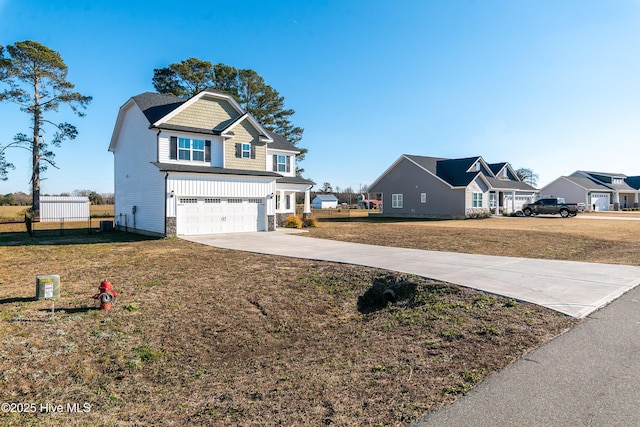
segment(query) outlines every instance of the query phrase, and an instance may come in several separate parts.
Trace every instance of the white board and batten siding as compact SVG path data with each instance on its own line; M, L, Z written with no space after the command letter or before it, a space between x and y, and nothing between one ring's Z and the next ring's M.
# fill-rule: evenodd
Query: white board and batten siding
M52 196L40 196L40 222L47 222L74 221L81 221L88 220L90 216L90 205L88 197L74 197Z
M274 211L273 203L275 190L275 179L268 177L210 176L184 173L176 174L170 174L167 180L167 192L174 197L169 196L167 206L167 217L177 217L177 235L209 234L235 232L267 231L267 215Z

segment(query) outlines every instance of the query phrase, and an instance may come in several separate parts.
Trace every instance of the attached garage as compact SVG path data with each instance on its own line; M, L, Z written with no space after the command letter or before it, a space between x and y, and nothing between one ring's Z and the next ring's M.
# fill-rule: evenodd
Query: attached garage
M591 209L595 209L597 211L610 211L610 197L609 193L591 193Z
M177 235L217 234L223 233L267 231L265 208L265 199L257 198L214 198L192 197L180 197L177 202L176 217Z
M514 205L512 202L513 196L507 194L504 198L504 206L509 208L509 211L515 212L522 209L522 207L525 203L529 203L532 199L531 195L522 196L520 195L516 195ZM513 210L512 208L513 205Z

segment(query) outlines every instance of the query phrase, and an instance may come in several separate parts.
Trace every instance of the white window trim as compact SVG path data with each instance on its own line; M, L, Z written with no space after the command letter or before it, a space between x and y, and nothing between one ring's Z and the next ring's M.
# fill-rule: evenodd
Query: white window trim
M185 137L177 137L177 154L176 152L177 161L181 161L200 162L204 163L206 160L205 152L206 148L206 143L204 139ZM194 141L202 141L202 149L194 149ZM180 158L181 152L188 152L189 158L185 159ZM202 160L194 160L194 153L201 153ZM189 147L180 147L182 141L187 141Z
M287 160L288 156L280 154L278 154L277 157L277 172L286 172L287 168Z
M397 209L403 208L403 194L392 194L392 208L399 208Z
M242 143L241 146L241 157L244 159L250 159L251 157L251 144L249 143Z
M475 208L482 208L483 206L483 193L479 192L473 192L472 195L472 207Z
M427 193L421 193L421 203L427 203Z

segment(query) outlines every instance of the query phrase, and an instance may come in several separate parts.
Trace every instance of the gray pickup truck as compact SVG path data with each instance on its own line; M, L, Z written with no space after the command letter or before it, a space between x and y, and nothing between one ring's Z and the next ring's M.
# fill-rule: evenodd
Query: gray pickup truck
M564 199L560 198L542 198L533 203L525 204L522 207L522 211L525 216L529 216L541 214L559 214L564 218L577 215L578 211L577 203L565 203Z

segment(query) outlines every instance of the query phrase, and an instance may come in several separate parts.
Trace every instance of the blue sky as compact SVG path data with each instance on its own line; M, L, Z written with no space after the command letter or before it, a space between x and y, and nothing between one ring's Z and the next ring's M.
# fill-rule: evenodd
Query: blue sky
M107 149L119 107L136 94L152 90L153 70L191 57L255 70L286 99L286 107L294 109L293 123L306 129L300 145L310 150L301 166L320 187L325 181L341 188L371 183L402 153L453 158L480 155L489 162L509 161L515 168L528 167L539 175L539 186L579 169L640 175L640 0L399 0L394 2L373 0L299 1L115 1L0 0L0 45L33 39L59 52L69 68L68 80L75 84L77 91L94 97L85 118L75 118L64 108L49 119L73 122L80 135L55 152L59 170L50 168L43 176L42 192L52 194L83 189L113 192L113 158ZM7 150L7 158L17 166L5 182L0 181L0 193L29 190L29 158L26 150ZM0 145L10 142L17 132L28 132L28 118L15 104L1 103Z

